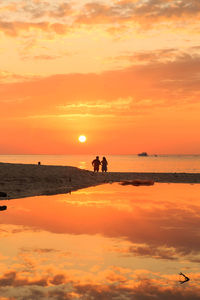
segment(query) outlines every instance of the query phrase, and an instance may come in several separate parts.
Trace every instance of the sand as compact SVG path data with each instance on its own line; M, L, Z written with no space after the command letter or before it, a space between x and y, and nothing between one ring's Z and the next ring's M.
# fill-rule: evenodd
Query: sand
M132 172L128 173L122 172L94 173L87 170L82 170L75 167L67 166L54 166L44 165L22 164L0 163L0 192L4 192L7 193L7 197L0 197L0 200L12 199L19 198L42 195L50 195L68 193L79 189L106 183L118 182L126 180L133 180L137 179L142 180L152 180L156 182L171 183L200 183L200 174L194 173L140 173Z

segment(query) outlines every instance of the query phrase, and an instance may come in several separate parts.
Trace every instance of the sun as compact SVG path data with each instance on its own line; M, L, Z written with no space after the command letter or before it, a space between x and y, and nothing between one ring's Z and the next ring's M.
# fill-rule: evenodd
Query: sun
M80 135L78 138L79 142L83 143L86 142L86 138L87 139L85 135Z

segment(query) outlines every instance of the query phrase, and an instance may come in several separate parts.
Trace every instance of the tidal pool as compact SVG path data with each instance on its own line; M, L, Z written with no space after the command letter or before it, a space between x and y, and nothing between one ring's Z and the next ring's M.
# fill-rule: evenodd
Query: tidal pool
M2 201L0 205L7 205L7 210L0 213L0 299L18 300L40 299L93 300L114 300L189 299L193 300L200 299L200 273L199 269L200 253L200 185L178 184L156 184L152 186L122 186L116 183L89 188L68 194L35 197L6 201ZM178 282L184 279L178 272L182 272L191 279L183 285Z

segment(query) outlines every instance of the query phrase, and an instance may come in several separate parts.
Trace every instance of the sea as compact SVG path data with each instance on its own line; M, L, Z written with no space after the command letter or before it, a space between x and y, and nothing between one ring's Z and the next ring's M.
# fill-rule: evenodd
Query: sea
M185 173L200 173L200 155L150 155L146 156L130 155L108 155L106 156L108 163L108 171L113 172L162 172ZM0 162L12 163L35 164L41 163L41 165L73 166L79 168L88 170L92 170L92 166L91 162L97 155L0 155ZM100 159L103 157L99 154Z

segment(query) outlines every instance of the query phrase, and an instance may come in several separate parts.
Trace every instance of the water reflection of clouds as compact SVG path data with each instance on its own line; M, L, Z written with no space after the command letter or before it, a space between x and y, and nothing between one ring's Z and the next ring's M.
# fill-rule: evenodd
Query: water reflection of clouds
M179 185L175 187L172 185L161 185L163 184L152 187L126 188L114 185L110 185L89 189L87 194L74 193L70 196L62 195L58 195L54 197L34 197L33 200L16 200L16 207L9 211L6 215L2 215L2 221L28 226L59 233L88 234L95 234L99 233L112 237L125 237L133 243L144 243L154 247L158 247L164 245L168 247L175 247L180 253L185 254L192 252L198 252L200 247L199 232L200 204L195 196L195 188L197 193L200 191L197 186ZM190 241L190 247L188 247L188 241ZM48 200L48 208L46 204Z
M39 197L10 201L11 205L6 214L1 214L1 224L0 239L1 243L0 254L0 295L5 298L30 299L95 299L139 299L188 299L194 300L199 298L200 290L199 286L200 274L196 264L200 261L199 223L200 203L198 197L200 190L200 186L159 184L152 187L124 187L114 184L88 189L89 193L72 193L72 195L59 195L48 197ZM178 286L178 274L180 270L185 271L192 280L186 285Z
M161 276L158 274L154 274L145 270L139 270L139 272L132 273L129 280L124 273L111 268L100 274L90 276L89 281L88 280L87 275L81 277L79 273L79 279L71 272L67 273L58 273L54 275L41 274L40 276L29 279L22 274L12 271L6 273L0 277L0 292L3 297L18 297L15 299L24 299L24 295L28 299L66 299L72 300L73 299L85 299L89 300L96 299L106 300L111 299L132 299L137 300L164 299L168 300L170 299L181 300L179 299L195 300L199 299L199 287L193 284L190 286L188 285L183 288L174 283L175 281L175 276Z
M132 244L126 247L115 248L112 250L122 254L124 256L129 256L127 257L133 256L150 257L155 259L174 260L178 260L179 258L178 253L176 253L176 249L172 248L167 248L166 246L160 247L152 246L145 244L136 244L130 243Z

